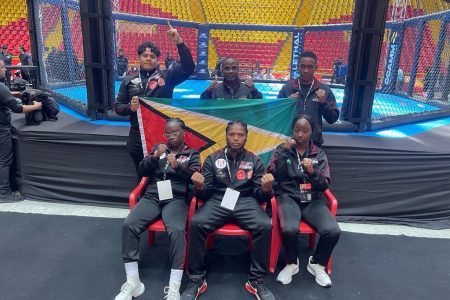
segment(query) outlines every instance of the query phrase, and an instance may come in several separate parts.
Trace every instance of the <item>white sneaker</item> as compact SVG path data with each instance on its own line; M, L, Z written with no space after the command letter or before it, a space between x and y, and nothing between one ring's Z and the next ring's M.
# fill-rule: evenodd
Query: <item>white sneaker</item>
M177 283L170 280L169 285L164 288L164 293L166 294L164 297L164 299L169 300L180 300L180 295L179 291L180 287L180 283Z
M145 290L145 286L141 281L137 284L127 281L122 286L120 292L115 298L115 300L132 300L133 297L137 297L143 294Z
M311 264L312 256L310 256L308 262L307 268L308 272L314 276L315 276L316 281L320 286L324 287L328 287L332 286L332 283L330 278L325 270L325 267L319 264Z
M287 284L289 284L292 280L292 276L298 273L299 271L299 262L297 258L297 263L295 264L288 264L281 270L276 279L279 282L286 285Z

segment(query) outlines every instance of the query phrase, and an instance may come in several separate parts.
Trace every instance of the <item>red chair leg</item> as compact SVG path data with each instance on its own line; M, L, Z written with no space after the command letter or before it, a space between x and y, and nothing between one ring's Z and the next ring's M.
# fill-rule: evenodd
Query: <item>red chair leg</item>
M332 272L332 256L330 256L327 266L327 272L330 276Z
M149 229L148 234L148 245L150 246L154 245L155 236L155 232L154 231L150 231Z

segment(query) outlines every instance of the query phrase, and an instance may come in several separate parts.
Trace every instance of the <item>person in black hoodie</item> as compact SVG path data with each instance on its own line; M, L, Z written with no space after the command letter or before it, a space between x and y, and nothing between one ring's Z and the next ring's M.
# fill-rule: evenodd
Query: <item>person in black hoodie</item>
M314 77L315 72L317 69L317 57L315 53L311 51L305 51L300 54L298 65L298 69L300 76L290 81L283 86L278 95L278 98L292 98L297 100L296 111L297 114L308 114L313 118L315 126L312 140L316 145L321 146L324 141L322 135L322 116L330 124L335 123L339 118L339 111L334 94L330 88Z
M293 275L299 272L298 259L298 237L300 220L302 219L316 230L321 235L313 255L309 257L307 269L315 278L317 283L325 288L332 285L330 278L326 272L325 267L340 236L340 230L338 224L332 216L321 194L327 189L330 181L330 175L327 158L323 150L311 142L311 138L314 126L314 120L308 115L300 115L294 118L292 129L293 138L285 143L278 146L272 156L267 172L273 174L276 182L275 192L286 259L286 265L277 277L277 281L286 284L290 284Z
M244 148L247 138L247 123L240 121L228 122L226 129L227 146L223 149L217 151L207 157L203 166L203 174L195 173L192 178L196 195L205 202L191 220L188 256L189 265L188 271L191 281L181 296L181 300L194 300L207 289L205 260L207 235L227 223L234 222L244 229L251 232L253 247L249 279L245 285L248 292L263 300L275 300L274 296L264 283L264 277L267 273L271 234L271 222L260 206L260 202L268 201L273 196L272 189L273 175L264 173L264 165L260 158Z
M120 292L115 299L120 300L139 296L145 291L144 284L140 281L138 268L139 252L139 235L145 231L150 224L162 217L164 223L170 239L170 251L171 271L169 286L165 290L168 299L179 299L179 289L182 277L184 265L186 243L185 236L185 229L188 213L188 205L186 199L188 192L188 186L191 181L191 176L196 172L200 172L200 157L198 151L189 147L184 141L185 133L185 123L179 119L168 119L165 126L165 135L168 144L158 144L154 146L152 152L139 164L138 175L149 177L149 182L144 195L133 208L124 222L122 228L122 257L124 262L127 279ZM163 195L168 188L173 197ZM169 184L165 188L160 185Z
M217 83L217 77L205 91L201 93L200 98L203 99L251 99L262 99L263 97L261 93L256 89L251 78L247 78L243 84L239 78L239 63L234 57L226 57L221 64L221 68L224 78L223 83Z
M0 203L11 202L17 202L23 200L22 195L18 192L12 192L10 185L10 170L13 160L14 153L11 132L11 118L10 111L17 113L26 113L37 110L42 108L42 102L34 102L29 105L22 105L17 98L13 97L7 86L3 82L5 78L6 72L5 64L3 60L0 60Z
M129 116L131 125L127 146L129 152L137 169L139 164L143 158L143 153L138 121L136 112L139 106L139 96L159 98L172 98L175 86L183 82L194 72L195 66L190 50L184 43L177 30L169 25L170 28L168 32L169 37L177 46L180 58L180 62L169 70L159 70L158 59L160 55L160 49L153 42L146 42L140 45L137 50L138 58L140 66L138 71L124 78L121 84L113 109L118 115Z

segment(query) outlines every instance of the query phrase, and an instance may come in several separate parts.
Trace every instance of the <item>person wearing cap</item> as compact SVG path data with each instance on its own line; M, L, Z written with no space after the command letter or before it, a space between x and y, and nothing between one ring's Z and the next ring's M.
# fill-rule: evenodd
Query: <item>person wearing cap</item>
M143 158L142 142L141 142L137 112L139 105L139 97L168 98L172 98L174 88L179 84L185 81L195 71L195 64L190 51L176 29L169 25L168 37L176 44L180 58L180 63L178 63L172 68L168 70L160 70L158 62L160 51L157 45L152 42L145 42L138 46L137 52L139 64L139 69L124 78L120 86L113 108L118 115L125 116L129 116L131 125L127 145L128 150L134 163L136 170Z

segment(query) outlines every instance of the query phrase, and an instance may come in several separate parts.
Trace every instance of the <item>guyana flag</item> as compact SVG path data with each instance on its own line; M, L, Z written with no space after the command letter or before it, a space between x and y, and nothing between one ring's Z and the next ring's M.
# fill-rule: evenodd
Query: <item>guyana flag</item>
M284 142L291 134L291 126L295 111L295 102L291 99L248 99L244 100L220 99L209 100L195 99L166 99L140 98L140 105L138 111L138 117L144 154L145 156L155 143L167 142L163 135L165 122L169 118L181 118L187 126L185 137L186 143L200 152L202 161L210 154L226 146L225 129L229 121L236 120L246 121L249 132L245 148L260 156L265 162L269 160L272 150L279 144Z

